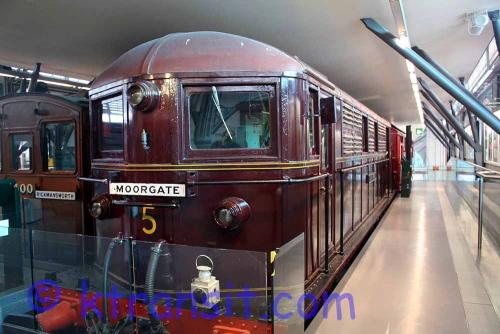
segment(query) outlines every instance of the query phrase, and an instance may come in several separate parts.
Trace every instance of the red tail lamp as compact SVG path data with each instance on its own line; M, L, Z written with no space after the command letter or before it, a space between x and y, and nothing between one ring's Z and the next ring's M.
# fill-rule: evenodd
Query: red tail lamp
M240 198L234 197L230 197L221 201L213 212L213 215L216 223L222 228L226 230L232 230L236 229L249 219L251 212L250 205L244 200Z

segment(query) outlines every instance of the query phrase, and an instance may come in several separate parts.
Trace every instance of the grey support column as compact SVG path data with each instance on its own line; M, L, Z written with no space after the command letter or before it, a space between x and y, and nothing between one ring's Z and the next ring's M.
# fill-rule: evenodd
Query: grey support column
M440 133L439 135L439 133L432 123L431 124L428 120L424 119L424 123L428 130L434 134L434 135L438 140L445 148L448 152L449 148L449 143L445 143L444 139Z
M456 138L451 135L450 131L446 128L444 126L434 114L430 109L428 105L424 102L422 102L422 107L425 114L429 117L431 121L441 129L442 133L448 137L451 143L460 148L462 148L460 144L456 139Z
M363 18L362 21L366 27L396 51L415 65L419 69L452 96L481 119L485 123L491 127L495 132L500 133L500 120L493 114L467 90L448 78L408 46L404 44L395 36L371 18Z
M433 104L436 108L436 109L441 115L455 130L460 136L464 138L465 141L476 150L481 150L480 146L476 144L472 138L466 133L464 128L458 121L446 108L439 98L422 78L417 78L423 90L427 93L424 97L428 98L432 100Z

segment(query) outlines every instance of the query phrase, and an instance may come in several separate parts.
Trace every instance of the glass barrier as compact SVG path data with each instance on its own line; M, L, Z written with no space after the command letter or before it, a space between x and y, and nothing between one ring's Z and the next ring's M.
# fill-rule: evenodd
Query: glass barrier
M24 328L34 328L35 324L35 319L32 312L32 302L30 296L30 289L33 285L32 274L32 261L30 245L30 233L26 230L4 227L0 227L0 315L1 322L0 333L8 333L6 324L14 320ZM5 222L9 223L9 218L0 214L0 222Z
M211 333L257 334L302 332L304 325L303 312L298 310L304 302L303 296L304 272L304 238L300 236L272 253L199 247L140 241L120 237L108 238L0 227L0 319L2 323L0 333L46 332L55 333L132 333ZM295 308L291 316L282 318L281 314Z
M272 274L273 280L273 296L274 334L293 334L304 333L304 324L308 320L319 310L319 300L312 294L305 294L304 289L304 280L305 274L304 265L305 261L304 256L304 233L297 237L278 249L273 262L274 266L274 270Z

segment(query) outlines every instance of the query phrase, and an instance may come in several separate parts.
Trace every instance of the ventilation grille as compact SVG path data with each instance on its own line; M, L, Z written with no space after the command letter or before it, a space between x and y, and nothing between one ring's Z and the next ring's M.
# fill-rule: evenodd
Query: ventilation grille
M357 155L362 154L362 117L361 113L350 105L344 103L343 113L342 120L342 145L343 155Z

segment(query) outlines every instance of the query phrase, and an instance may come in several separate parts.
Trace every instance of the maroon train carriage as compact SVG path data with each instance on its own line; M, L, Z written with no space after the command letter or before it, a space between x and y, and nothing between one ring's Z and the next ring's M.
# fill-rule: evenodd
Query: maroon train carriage
M402 160L406 153L406 134L400 129L393 125L391 128L391 140L392 144L391 149L391 162L393 170L392 171L392 182L394 188L397 192L401 192L402 174Z
M38 230L66 233L90 234L94 233L87 207L90 197L89 186L77 179L90 173L89 147L89 118L88 99L79 97L62 97L45 93L22 93L0 98L0 152L1 158L0 179L14 179L22 199L23 223L28 227Z
M198 246L257 251L270 253L300 234L305 232L305 289L319 296L325 291L329 291L390 203L395 192L391 184L391 124L335 86L324 76L300 61L271 46L243 37L217 32L192 32L171 34L137 46L120 57L94 81L90 92L92 132L92 177L94 196L90 206L98 236L114 237L119 233L148 241L165 240L169 243ZM243 272L236 279L229 265L219 269L218 278L223 280L226 274L237 280L247 280L253 273Z

